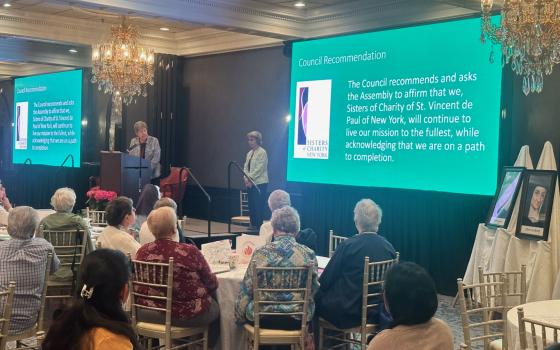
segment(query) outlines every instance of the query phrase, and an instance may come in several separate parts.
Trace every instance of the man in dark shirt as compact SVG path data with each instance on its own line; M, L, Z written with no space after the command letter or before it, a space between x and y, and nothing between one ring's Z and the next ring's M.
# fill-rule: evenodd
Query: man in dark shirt
M340 329L346 329L359 326L361 321L361 312L363 280L363 269L365 256L369 257L370 262L384 261L396 258L396 253L392 245L383 237L377 234L382 215L381 209L376 203L369 199L363 199L356 204L354 211L354 220L359 234L349 238L340 243L320 277L320 288L316 298L317 315ZM368 323L378 323L379 308L371 308L368 314Z

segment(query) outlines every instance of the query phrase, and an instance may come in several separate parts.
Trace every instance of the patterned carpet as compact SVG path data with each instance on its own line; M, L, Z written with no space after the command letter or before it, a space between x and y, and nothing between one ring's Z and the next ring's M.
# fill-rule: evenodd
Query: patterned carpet
M463 342L463 335L461 318L458 305L454 308L452 304L454 298L446 296L440 295L438 297L439 301L439 305L438 309L436 313L436 317L446 322L452 330L455 344L454 349L459 349L459 344ZM484 346L480 343L481 344L473 344L473 350L483 350ZM472 331L472 336L482 335L476 330Z

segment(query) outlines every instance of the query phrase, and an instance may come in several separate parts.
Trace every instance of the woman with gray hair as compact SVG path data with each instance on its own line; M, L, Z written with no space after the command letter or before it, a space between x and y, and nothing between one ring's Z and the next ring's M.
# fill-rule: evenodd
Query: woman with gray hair
M44 230L53 231L63 231L80 230L86 232L86 254L94 250L88 225L81 216L72 213L76 202L76 195L73 189L64 187L56 190L51 199L51 206L56 212L46 217L40 222L38 235L41 236ZM61 282L67 282L72 280L74 275L71 270L70 266L62 266L51 279Z
M31 207L22 206L11 209L8 219L8 233L12 239L0 242L0 290L6 290L10 281L15 281L16 283L10 327L10 334L19 333L33 326L37 321L37 316L39 312L42 292L45 283L44 276L48 253L53 253L53 258L50 271L56 271L59 265L59 261L51 244L44 239L34 237L39 223L39 217L37 211Z
M313 319L314 307L313 297L319 287L317 275L317 260L314 252L309 248L296 242L295 236L299 233L300 225L299 215L294 208L287 206L273 211L271 221L274 232L275 240L254 252L240 289L235 306L235 316L238 323L244 322L253 323L254 319L253 283L252 276L253 266L262 267L298 267L313 266L311 301L308 310L308 320ZM292 330L301 329L301 321L290 316L279 317L281 316L268 317L264 316L260 320L260 327L268 329L277 329ZM295 296L291 293L283 293L278 296L277 304L263 306L261 312L280 311L287 313L295 312L294 306L280 303L283 301L292 300ZM272 282L278 286L286 285L285 281L279 279ZM287 274L286 279L291 278Z
M268 199L268 205L271 213L278 209L288 206L291 206L291 202L290 195L286 191L280 190L274 190L270 195ZM272 225L270 221L263 223L260 228L259 232L259 236L264 238L268 244L272 241L273 233L273 229Z
M268 181L268 159L266 150L262 147L262 134L257 131L252 131L247 134L247 138L250 149L246 156L246 160L244 166L244 171L249 176L244 178L245 185L247 189L250 215L250 231L256 231L261 225L264 219L265 203Z
M352 236L340 243L322 274L320 280L321 286L316 298L318 315L340 329L346 329L358 326L361 320L361 308L362 298L364 257L369 257L370 262L376 262L395 259L396 253L392 245L383 237L379 235L378 231L382 216L381 208L372 199L362 199L356 205L354 211L354 222L359 234ZM379 324L379 308L373 308L368 313L368 323Z
M127 152L131 155L143 158L151 162L152 179L160 178L161 172L160 160L161 156L161 148L158 139L152 136L148 135L147 124L143 121L139 121L134 124L134 131L136 136L131 141Z

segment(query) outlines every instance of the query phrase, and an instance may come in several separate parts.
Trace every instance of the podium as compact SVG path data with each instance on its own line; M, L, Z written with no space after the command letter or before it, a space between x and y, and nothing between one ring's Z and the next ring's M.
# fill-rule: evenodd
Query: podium
M100 185L102 189L114 191L120 196L125 196L131 198L136 205L141 190L146 184L150 183L152 172L150 166L150 162L142 158L119 152L113 152L101 151Z

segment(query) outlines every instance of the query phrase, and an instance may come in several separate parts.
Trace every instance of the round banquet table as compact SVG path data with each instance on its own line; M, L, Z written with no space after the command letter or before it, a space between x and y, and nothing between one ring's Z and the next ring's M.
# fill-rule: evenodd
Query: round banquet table
M560 326L560 300L548 300L544 301L533 302L517 306L523 308L525 316L533 319L546 322L551 324ZM507 312L507 327L508 349L515 350L520 350L518 318L517 307L515 307ZM539 343L539 350L542 349L540 333L541 331L540 327L536 326L537 340ZM531 345L531 333L530 328L526 327L527 333L527 340L530 347ZM552 340L552 335L550 337Z
M218 280L217 299L220 309L220 331L219 340L212 350L242 350L247 348L247 341L243 326L235 323L234 309L237 296L239 294L241 283L244 277L247 267L246 265L240 265L228 272L220 273L216 275Z

